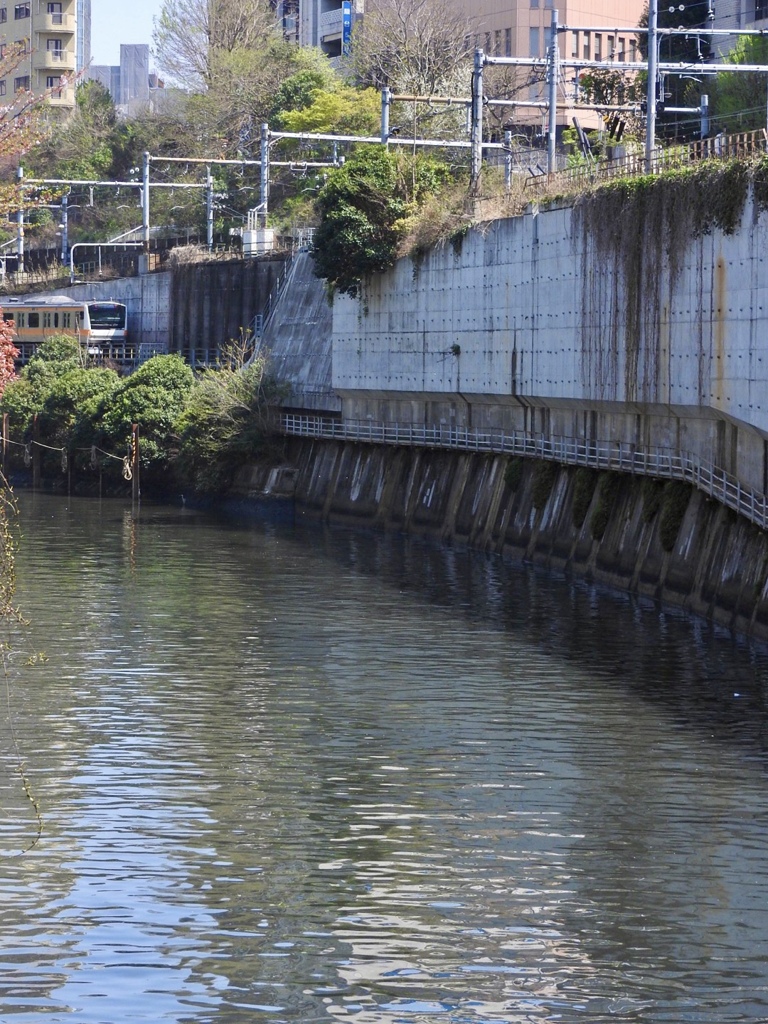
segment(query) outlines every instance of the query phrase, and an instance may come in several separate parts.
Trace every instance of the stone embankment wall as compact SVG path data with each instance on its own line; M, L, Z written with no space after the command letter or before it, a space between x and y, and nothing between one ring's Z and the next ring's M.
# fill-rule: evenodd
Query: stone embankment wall
M294 439L289 445L290 470L260 469L241 473L239 491L295 497L297 513L335 522L428 535L447 543L459 543L566 571L705 616L733 630L768 639L768 535L687 485L659 482L625 474L601 473L527 459L511 460L503 456L337 442Z

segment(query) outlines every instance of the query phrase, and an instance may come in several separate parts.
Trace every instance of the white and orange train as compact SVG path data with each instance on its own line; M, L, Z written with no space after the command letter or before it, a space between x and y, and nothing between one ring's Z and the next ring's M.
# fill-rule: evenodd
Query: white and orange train
M87 354L93 359L130 365L134 360L133 346L129 342L126 305L112 301L80 301L60 295L25 299L5 298L2 303L3 320L13 322L15 333L15 343L20 353L19 364L26 364L42 342L56 335L69 335L78 339Z

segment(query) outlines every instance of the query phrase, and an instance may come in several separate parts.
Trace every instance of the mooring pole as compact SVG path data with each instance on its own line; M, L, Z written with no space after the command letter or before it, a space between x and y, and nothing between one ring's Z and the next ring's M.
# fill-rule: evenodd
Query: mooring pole
M137 503L140 499L140 479L139 475L140 463L139 440L139 424L132 424L131 433L131 457L132 479L132 499L133 503Z

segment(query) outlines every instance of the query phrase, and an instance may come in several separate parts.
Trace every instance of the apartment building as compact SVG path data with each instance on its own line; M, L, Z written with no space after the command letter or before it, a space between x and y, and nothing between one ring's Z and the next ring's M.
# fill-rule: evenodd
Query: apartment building
M711 22L712 28L720 30L735 29L768 31L768 0L718 0L712 3L714 17ZM737 36L715 36L712 42L712 50L715 57L723 55L729 51L735 43Z
M38 95L48 90L52 107L73 108L75 101L75 78L90 63L91 0L26 0L19 2L0 0L0 54L13 44L22 43L25 52L23 60L0 81L0 103L3 96L11 96L20 90L30 90Z
M636 44L632 29L637 26L646 0L512 0L457 0L457 6L465 11L473 34L468 43L480 46L489 54L501 56L543 56L548 42L553 6L558 9L559 23L575 27L569 38L568 56L573 52L590 59L610 61L612 55L631 54ZM303 45L318 46L331 57L339 57L344 49L345 32L364 16L366 10L376 9L376 0L299 0L298 41ZM743 0L743 2L768 4L768 0Z

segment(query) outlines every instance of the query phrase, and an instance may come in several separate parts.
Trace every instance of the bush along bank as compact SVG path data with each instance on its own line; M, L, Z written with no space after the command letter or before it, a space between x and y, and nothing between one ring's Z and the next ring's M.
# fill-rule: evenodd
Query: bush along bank
M12 476L20 471L31 472L34 467L45 485L85 492L103 488L106 494L129 492L132 426L138 424L138 454L142 493L160 496L182 488L205 496L225 493L236 470L245 461L267 456L276 445L270 427L272 409L279 397L279 389L268 379L264 358L247 359L248 351L236 344L224 353L218 366L195 373L178 355L154 356L128 377L121 377L114 369L87 361L77 340L63 336L47 340L15 379L7 384L0 400L0 413L7 415L6 473Z

